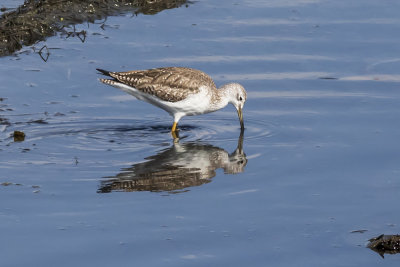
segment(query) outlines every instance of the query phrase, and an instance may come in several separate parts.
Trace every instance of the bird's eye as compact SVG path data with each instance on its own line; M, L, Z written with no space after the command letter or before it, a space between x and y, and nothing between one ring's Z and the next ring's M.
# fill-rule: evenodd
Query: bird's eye
M241 96L239 97L239 101L242 101L243 100Z

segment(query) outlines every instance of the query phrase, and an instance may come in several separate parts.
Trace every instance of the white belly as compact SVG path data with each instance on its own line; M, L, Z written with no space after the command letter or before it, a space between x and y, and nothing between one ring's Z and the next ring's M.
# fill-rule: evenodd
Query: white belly
M214 111L210 107L210 95L208 91L202 88L201 87L199 93L190 95L186 99L176 102L159 101L158 98L155 104L153 99L149 99L149 102L152 102L152 104L156 105L165 110L173 116L176 116L177 114L181 114L181 116L189 116L202 114Z
M208 89L201 86L198 94L189 95L186 99L176 102L170 102L161 100L155 96L144 93L134 88L128 86L124 84L116 84L114 86L134 96L138 99L147 102L156 106L168 112L169 114L178 119L184 116L190 116L202 114L211 112L216 110L210 105L211 95Z

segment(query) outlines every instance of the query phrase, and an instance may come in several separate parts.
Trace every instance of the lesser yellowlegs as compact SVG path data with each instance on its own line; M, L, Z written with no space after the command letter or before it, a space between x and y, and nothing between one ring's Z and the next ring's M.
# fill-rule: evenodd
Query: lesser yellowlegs
M182 117L203 114L215 111L223 108L229 103L233 104L237 110L242 132L244 128L242 109L247 97L245 89L239 83L232 83L226 84L217 89L212 78L203 72L195 69L179 67L166 67L146 70L136 70L125 72L112 72L101 69L96 69L101 73L113 79L99 79L104 83L120 89L140 100L145 101L162 109L169 113L174 119L173 125L171 131L174 137L177 130L177 124Z

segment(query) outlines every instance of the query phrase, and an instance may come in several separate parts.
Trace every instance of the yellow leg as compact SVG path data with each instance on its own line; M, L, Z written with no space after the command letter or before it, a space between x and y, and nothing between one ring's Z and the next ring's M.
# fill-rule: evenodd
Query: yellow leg
M174 122L171 130L171 134L174 140L174 142L178 142L179 138L179 135L177 129L177 124L178 123Z
M175 132L171 132L171 134L174 140L174 142L178 142L179 140L179 134L176 130Z
M178 123L174 122L172 127L171 132L176 132L177 128L177 124Z

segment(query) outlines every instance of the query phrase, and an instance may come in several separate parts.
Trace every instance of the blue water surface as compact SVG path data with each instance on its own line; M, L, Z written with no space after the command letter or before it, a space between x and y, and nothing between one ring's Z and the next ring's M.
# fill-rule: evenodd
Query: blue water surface
M399 3L395 1L325 1L321 0L249 1L214 1L202 0L152 15L125 14L94 23L76 25L76 31L86 30L86 41L58 35L0 59L0 200L1 266L364 266L399 266L400 255L385 255L384 259L366 247L369 239L382 234L399 234L400 214L396 207L400 194L400 92ZM174 143L169 132L173 120L167 113L99 82L95 67L118 71L152 68L162 66L186 66L203 70L213 78L218 86L233 81L241 83L249 93L244 109L245 130L240 150L240 128L235 109L231 106L215 113L181 119L179 144ZM45 63L36 52L45 45L49 48L49 58ZM23 131L26 136L23 142L14 142L12 135L15 130ZM129 183L121 183L120 177L132 177ZM12 8L13 0L4 3Z

